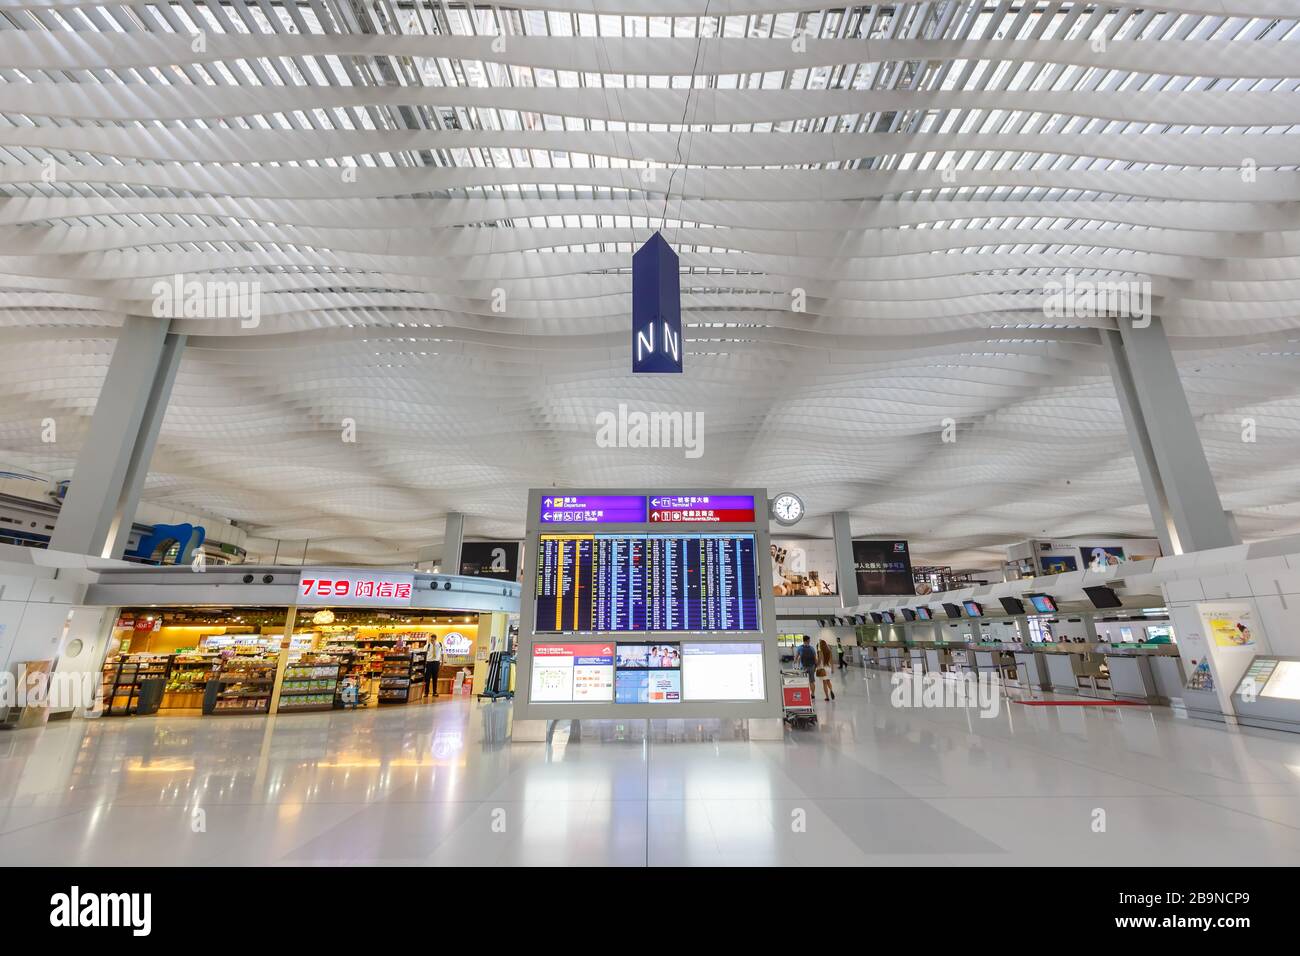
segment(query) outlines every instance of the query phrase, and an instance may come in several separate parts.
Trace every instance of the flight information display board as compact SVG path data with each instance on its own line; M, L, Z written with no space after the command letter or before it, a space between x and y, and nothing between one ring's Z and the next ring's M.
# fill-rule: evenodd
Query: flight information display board
M596 632L761 631L759 581L754 534L661 534L636 535L566 533L539 535L536 571L534 631L538 633Z

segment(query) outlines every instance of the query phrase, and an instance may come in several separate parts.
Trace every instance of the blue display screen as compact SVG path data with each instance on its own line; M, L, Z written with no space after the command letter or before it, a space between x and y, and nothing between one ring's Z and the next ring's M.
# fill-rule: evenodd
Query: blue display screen
M536 573L534 631L538 633L605 632L759 631L761 603L754 534L623 535L603 534L557 534L539 536Z

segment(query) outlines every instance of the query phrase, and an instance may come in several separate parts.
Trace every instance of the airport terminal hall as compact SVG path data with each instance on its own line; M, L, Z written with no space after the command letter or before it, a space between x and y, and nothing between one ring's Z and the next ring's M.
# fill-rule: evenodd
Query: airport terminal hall
M353 894L338 867L560 867L606 894L598 871L724 868L816 916L816 868L971 869L961 919L1029 932L1045 911L1019 908L1040 886L1079 896L1065 926L1249 928L1275 868L1300 865L1300 0L621 0L0 0L0 862L45 886L24 919L95 942L163 932L266 905L263 943L292 939ZM443 930L493 924L438 885L413 884ZM388 925L369 907L350 907L371 946Z

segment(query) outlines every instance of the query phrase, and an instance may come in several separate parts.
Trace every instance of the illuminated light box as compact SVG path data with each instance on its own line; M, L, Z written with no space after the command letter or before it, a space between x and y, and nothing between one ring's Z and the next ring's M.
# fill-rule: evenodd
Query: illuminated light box
M535 644L533 654L530 700L543 702L610 701L614 699L614 645L610 643L587 644Z
M764 700L764 665L762 644L757 642L735 643L700 642L682 644L682 683L683 701L755 700Z
M615 702L621 704L654 704L677 703L682 700L681 667L682 645L670 642L630 643L619 642L616 646L615 661Z

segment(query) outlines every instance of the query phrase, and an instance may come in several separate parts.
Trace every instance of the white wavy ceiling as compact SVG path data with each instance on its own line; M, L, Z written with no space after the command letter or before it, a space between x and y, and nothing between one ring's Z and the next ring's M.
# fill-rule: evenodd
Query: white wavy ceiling
M147 486L149 501L225 514L308 559L397 562L440 542L445 511L464 510L470 535L519 535L527 486L540 485L759 485L802 492L814 517L847 508L857 534L907 534L921 560L988 566L1003 543L1039 533L1150 533L1150 524L1096 332L1107 320L1045 323L1043 285L1065 275L1150 276L1222 494L1247 537L1300 532L1296 337L1300 336L1299 3L1295 0L1175 0L1137 5L1008 0L873 4L831 9L800 0L534 0L525 7L331 0L144 3L6 0L0 6L0 445L9 464L69 477L124 314L150 312L153 281L173 274L261 281L264 321L253 331L219 318L176 321L190 339ZM633 379L629 371L630 252L659 226L682 255L687 374ZM596 448L595 415L618 406L705 413L705 455ZM944 418L960 422L956 444L939 441ZM60 423L57 443L40 442L45 417ZM343 418L357 421L357 444L339 441ZM1258 442L1241 443L1244 417L1256 419ZM792 290L806 290L807 312L791 311Z

